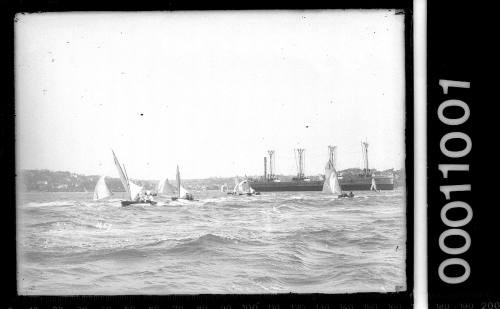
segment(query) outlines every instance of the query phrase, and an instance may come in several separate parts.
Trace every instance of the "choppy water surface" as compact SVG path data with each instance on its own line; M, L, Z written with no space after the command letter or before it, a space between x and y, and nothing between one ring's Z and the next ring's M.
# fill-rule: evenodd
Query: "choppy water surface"
M158 205L121 207L119 196L105 201L92 201L92 193L23 193L18 196L18 293L32 295L107 294L264 293L305 293L388 292L406 288L405 268L406 234L405 201L403 190L379 192L356 192L355 199L336 199L318 192L288 192L264 193L259 196L229 196L219 192L195 192L198 202L159 200Z

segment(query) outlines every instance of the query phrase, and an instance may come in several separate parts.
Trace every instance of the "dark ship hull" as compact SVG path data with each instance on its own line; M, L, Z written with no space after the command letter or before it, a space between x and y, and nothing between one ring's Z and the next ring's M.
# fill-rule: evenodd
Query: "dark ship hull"
M279 182L264 180L257 181L250 181L249 183L251 187L255 190L259 192L269 192L292 191L321 191L323 186L323 181L287 181Z
M342 177L339 181L342 190L347 191L367 191L371 189L372 182L372 178L369 176L360 175L356 176ZM377 190L394 190L394 176L374 176Z
M270 192L293 191L322 191L324 181L290 181L278 182L266 180L249 181L250 186L255 190L261 192ZM339 181L342 191L368 191L371 189L372 179L370 176L359 175L361 176L356 176L342 177ZM394 176L374 176L377 190L394 190Z

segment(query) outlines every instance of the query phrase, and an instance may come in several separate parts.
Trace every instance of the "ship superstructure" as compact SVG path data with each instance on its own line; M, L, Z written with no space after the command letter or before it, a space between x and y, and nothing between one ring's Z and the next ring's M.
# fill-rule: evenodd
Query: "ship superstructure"
M363 141L365 142L361 142L361 146L363 163L363 170L361 174L348 174L344 173L339 176L339 181L341 185L342 190L349 191L372 190L394 190L394 175L377 175L372 172L369 167L368 152L368 147L369 145L367 141Z
M296 191L322 191L323 187L324 179L313 180L305 175L305 148L294 149L297 167L297 175L290 180L284 181L275 175L275 150L268 150L269 158L269 171L267 165L268 159L264 156L264 175L258 179L249 179L250 186L259 192ZM385 190L394 190L394 175L376 175L369 169L368 152L368 141L361 142L363 165L362 173L355 174L339 173L338 179L342 190L345 191ZM337 155L335 146L328 146L329 161L334 163L333 165L336 169Z
M292 178L291 181L283 181L275 175L275 150L268 150L269 158L269 174L267 171L267 158L264 156L264 176L257 180L250 180L250 184L256 191L265 192L288 191L321 191L323 186L323 180L312 180L305 176L305 149L295 149L296 160L298 169L297 176Z

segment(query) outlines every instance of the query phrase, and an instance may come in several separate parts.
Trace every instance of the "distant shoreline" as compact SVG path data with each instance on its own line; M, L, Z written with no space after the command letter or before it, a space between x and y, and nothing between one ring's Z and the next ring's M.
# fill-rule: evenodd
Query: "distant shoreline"
M20 174L16 176L20 191L27 192L93 192L100 175L86 175L74 173L66 171L51 171L44 168L39 170L21 170ZM263 175L246 176L214 177L195 179L183 179L183 182L188 189L195 190L218 190L223 184L232 185L236 177L241 179L246 178L258 179ZM396 170L392 169L381 171L373 170L369 171L379 174L394 174L396 184L401 185L404 181L405 175L404 170ZM110 177L106 177L106 182L109 188L113 192L125 192L119 178ZM134 182L148 190L155 190L159 180L147 180L133 179ZM363 172L360 168L351 168L338 171L344 174L359 174ZM296 175L275 175L282 179L290 179ZM321 175L312 175L311 179L316 178L321 180ZM172 184L175 179L169 179Z

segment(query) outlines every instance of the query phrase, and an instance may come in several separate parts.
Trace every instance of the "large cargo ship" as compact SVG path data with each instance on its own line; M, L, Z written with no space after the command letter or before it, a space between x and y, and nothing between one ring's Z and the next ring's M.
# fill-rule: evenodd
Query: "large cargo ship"
M249 179L249 183L254 190L261 192L298 191L322 191L323 187L324 179L316 180L312 180L304 175L304 149L296 149L297 157L298 175L290 181L281 181L278 177L274 175L274 151L269 151L269 173L267 173L267 158L264 156L264 176L258 179ZM394 190L394 175L376 175L371 172L368 165L368 142L362 142L362 149L364 165L363 173L357 174L345 174L339 173L339 182L342 190L345 191L384 190ZM330 161L335 162L336 156L334 154L336 147L329 146Z
M264 156L264 176L257 180L251 179L249 181L250 186L257 191L264 192L289 191L322 191L324 180L312 180L304 176L304 149L295 149L296 154L298 171L297 176L288 181L283 181L274 174L274 169L275 163L273 150L268 151L269 155L269 173L267 173L267 158Z

